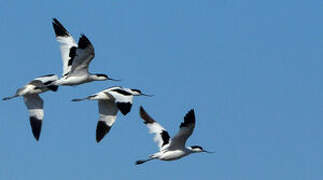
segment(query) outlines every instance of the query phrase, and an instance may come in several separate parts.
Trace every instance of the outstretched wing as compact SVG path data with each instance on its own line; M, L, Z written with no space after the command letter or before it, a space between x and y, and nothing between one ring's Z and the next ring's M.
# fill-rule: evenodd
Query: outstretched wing
M99 142L103 139L105 135L109 132L116 119L117 114L118 110L114 103L110 101L103 100L99 100L98 102L99 110L100 117L97 125L96 134L96 141Z
M168 148L170 150L182 148L184 148L187 140L191 135L193 132L195 125L195 118L194 109L192 109L185 115L184 120L185 121L181 123L180 126L179 132L173 137L171 142Z
M104 92L108 95L112 95L115 100L115 103L116 105L123 115L125 115L130 112L132 106L133 100L133 95L125 90L123 89L125 88L117 87L113 87L108 89Z
M54 81L58 80L58 76L54 74L50 74L46 75L40 76L34 79L34 80L38 80L40 81L45 85L47 85Z
M56 35L56 39L60 44L60 49L62 58L63 66L63 76L67 75L68 73L71 69L73 60L75 57L77 46L77 45L70 33L66 30L62 24L55 18L53 18L53 20L52 24Z
M42 124L42 121L44 116L43 105L43 101L38 94L34 94L36 95L25 95L24 97L24 101L29 111L30 121L32 132L37 141L38 141L40 136Z
M166 148L167 148L171 140L169 135L167 131L159 124L146 113L142 106L140 108L140 115L143 120L144 120L144 124L149 128L150 132L151 133L155 134L154 141L157 142L158 145L161 151Z
M58 76L54 74L47 74L49 75L45 75L35 78L34 81L37 80L35 81L39 81L43 84L41 85L45 87L48 89L53 91L57 91L58 87L57 85L49 85L51 84L57 80L58 80Z
M73 60L72 65L71 72L69 73L78 74L88 73L88 67L95 55L94 48L93 46L87 37L86 37L83 33L79 39L78 46L75 53L77 53L76 54Z

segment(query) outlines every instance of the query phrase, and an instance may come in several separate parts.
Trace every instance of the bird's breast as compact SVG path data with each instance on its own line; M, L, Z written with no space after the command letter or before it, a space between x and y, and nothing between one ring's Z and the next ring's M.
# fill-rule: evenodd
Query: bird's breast
M80 84L89 82L89 80L88 76L70 76L66 78L64 78L59 80L58 83L60 85L70 85L68 86L78 85Z
M180 150L176 150L172 151L167 151L162 154L159 159L162 160L167 161L176 160L183 157L187 155L188 154L184 151Z
M39 94L44 92L48 90L45 88L37 88L36 86L32 85L26 85L25 87L20 90L19 89L18 95L22 96L25 95Z

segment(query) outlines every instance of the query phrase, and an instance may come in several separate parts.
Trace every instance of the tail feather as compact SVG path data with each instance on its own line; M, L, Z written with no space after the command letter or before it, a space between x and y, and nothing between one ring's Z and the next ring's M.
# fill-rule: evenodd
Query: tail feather
M6 97L1 100L7 101L5 100L10 100L10 99L20 96L18 95L13 95L15 96Z

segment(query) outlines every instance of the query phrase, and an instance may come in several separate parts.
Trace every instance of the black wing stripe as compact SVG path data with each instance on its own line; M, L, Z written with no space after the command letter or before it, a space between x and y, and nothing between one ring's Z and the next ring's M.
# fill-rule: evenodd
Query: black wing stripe
M55 92L58 90L58 86L56 85L51 85L46 87L48 88L48 89Z
M170 137L167 131L163 130L160 135L161 135L163 141L162 148L165 144L166 145L169 143Z
M54 82L55 81L48 81L43 83L45 84L43 85L48 85Z
M132 105L132 104L128 102L126 103L120 102L118 102L116 103L118 108L121 112L124 116L125 115L130 112Z
M76 55L76 53L77 47L74 46L70 48L69 55L70 58L68 62L68 66L71 66Z

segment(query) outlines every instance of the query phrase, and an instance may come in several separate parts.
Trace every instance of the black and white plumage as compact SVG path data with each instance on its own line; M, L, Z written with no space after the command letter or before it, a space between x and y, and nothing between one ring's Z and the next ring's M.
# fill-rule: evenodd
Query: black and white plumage
M125 115L130 112L133 102L133 96L151 96L144 94L139 90L135 89L126 88L115 86L102 91L92 95L85 98L78 99L74 99L71 101L94 100L98 100L99 112L100 117L97 125L96 134L96 141L99 143L110 130L116 119L119 109L123 115Z
M77 44L76 43L71 35L58 20L54 18L52 23L55 33L57 42L59 42L63 65L63 76L53 84L58 85L63 85L72 86L81 84L93 81L98 81L111 80L118 81L111 78L104 74L90 74L88 71L89 65L94 57L95 55L94 48L92 44L87 37L82 33Z
M59 86L53 85L48 85L50 84L58 79L57 75L51 74L47 75L46 75L38 77L31 81L23 87L18 89L15 94L15 95L8 97L3 98L3 100L8 100L16 97L23 96L24 100L29 112L31 128L32 128L32 132L36 140L38 141L40 136L43 118L44 116L43 105L43 101L39 95L41 93L45 92L49 90L53 91L57 91L58 87Z
M195 146L185 147L186 142L193 132L195 125L195 114L193 108L185 115L184 120L185 121L180 124L180 128L177 134L172 138L169 135L167 131L163 127L147 114L143 107L140 107L140 115L146 125L152 134L153 133L155 135L154 139L157 143L159 147L160 151L151 155L148 159L136 161L136 165L138 165L154 159L158 159L160 160L167 161L176 160L192 153L202 152L206 152L211 153L211 152L206 151L200 146Z

